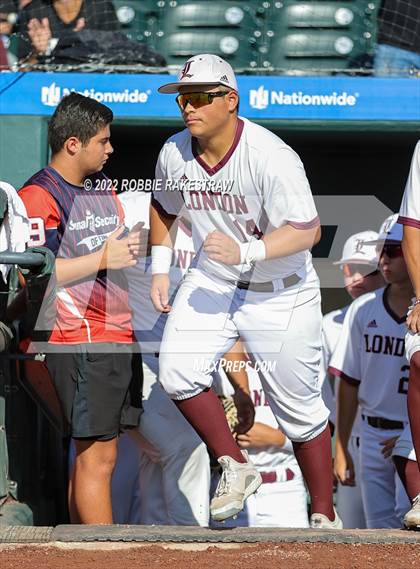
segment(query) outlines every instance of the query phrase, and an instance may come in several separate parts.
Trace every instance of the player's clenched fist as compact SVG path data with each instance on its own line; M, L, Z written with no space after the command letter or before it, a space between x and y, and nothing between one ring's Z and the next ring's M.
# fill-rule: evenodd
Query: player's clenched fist
M209 258L215 261L226 264L231 265L239 264L241 257L239 245L237 244L235 240L219 231L214 231L208 234L204 242L204 251L208 254Z
M171 307L169 304L169 290L170 282L169 275L165 273L153 275L150 296L154 307L157 311L166 313L171 311Z
M101 266L102 269L119 269L134 266L137 262L135 252L131 250L130 237L121 238L121 236L125 230L125 226L120 226L107 239L103 247ZM132 243L136 242L135 238Z

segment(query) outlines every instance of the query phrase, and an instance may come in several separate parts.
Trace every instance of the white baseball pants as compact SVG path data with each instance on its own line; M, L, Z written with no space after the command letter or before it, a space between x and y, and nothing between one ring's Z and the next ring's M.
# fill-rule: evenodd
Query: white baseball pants
M408 459L415 462L417 459L415 450L413 444L410 423L406 423L405 427L397 441L392 452L392 456L400 456Z
M420 334L415 334L411 331L407 331L405 338L405 346L406 356L409 363L415 352L420 351Z
M184 399L192 397L212 385L211 366L216 362L232 347L239 336L260 370L260 378L271 408L282 431L293 441L307 441L319 435L327 425L328 411L321 397L319 381L319 370L321 354L321 318L319 285L317 280L306 284L268 293L237 289L235 285L195 269L191 269L184 279L178 291L164 331L159 358L159 381L172 399Z
M141 451L140 469L141 513L141 524L208 526L209 520L209 500L210 474L209 457L205 445L158 383L156 377L158 369L158 360L155 356L145 355L143 359L144 382L143 389L143 403L144 411L140 419L139 431L151 444L157 452L158 456L148 456L147 452Z
M372 427L364 420L361 425L361 484L363 501L366 518L367 527L371 529L378 528L401 528L403 515L410 509L411 505L405 490L397 473L391 457L385 459L381 453L382 447L380 443L385 440L401 434L399 430L380 429Z

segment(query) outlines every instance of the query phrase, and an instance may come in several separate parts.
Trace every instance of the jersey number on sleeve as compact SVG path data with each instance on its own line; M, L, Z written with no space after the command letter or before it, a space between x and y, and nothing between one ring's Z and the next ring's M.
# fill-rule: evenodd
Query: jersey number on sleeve
M30 219L30 237L29 244L31 247L40 246L44 245L46 239L44 221L41 217L34 217Z
M400 378L399 382L398 393L407 395L408 391L408 385L409 377L405 376L404 376ZM406 365L402 366L401 371L403 373L408 372L410 367L409 365Z
M263 237L263 233L258 227L252 219L247 219L246 221L246 225L245 227L247 235L260 239ZM246 236L240 223L237 219L236 221L235 219L234 224L240 232L244 239L247 240Z

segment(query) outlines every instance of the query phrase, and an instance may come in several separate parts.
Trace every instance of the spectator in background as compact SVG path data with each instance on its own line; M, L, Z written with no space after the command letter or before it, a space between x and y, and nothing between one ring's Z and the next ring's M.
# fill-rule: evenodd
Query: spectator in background
M10 37L13 31L14 26L17 20L18 3L12 0L0 0L0 70L9 69L16 59L9 50L10 46Z
M374 70L376 75L406 75L420 72L420 0L383 0L379 11L377 44L374 63Z
M76 32L86 28L107 31L114 31L119 29L119 24L112 1L100 0L33 0L21 12L19 20L19 28L21 35L18 54L19 60L28 59L28 63L36 63L41 55L49 55L56 45L60 37L69 32Z

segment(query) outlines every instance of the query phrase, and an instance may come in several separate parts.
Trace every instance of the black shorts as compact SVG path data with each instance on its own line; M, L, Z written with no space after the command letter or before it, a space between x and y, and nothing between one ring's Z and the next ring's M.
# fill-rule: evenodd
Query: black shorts
M140 421L142 393L142 372L141 355L134 350L135 344L107 343L94 343L92 344L62 345L49 344L49 351L46 355L46 364L53 380L62 409L66 434L77 439L108 440L117 436L123 429L137 427Z

